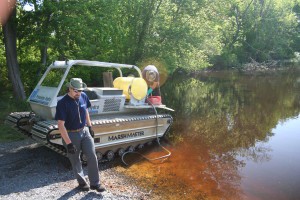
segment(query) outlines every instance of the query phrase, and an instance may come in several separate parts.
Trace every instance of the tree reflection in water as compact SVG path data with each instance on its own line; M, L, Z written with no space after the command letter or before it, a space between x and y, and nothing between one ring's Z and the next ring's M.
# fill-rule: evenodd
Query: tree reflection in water
M273 135L272 130L279 123L288 118L298 116L300 108L299 99L299 86L296 82L298 73L281 72L275 75L269 74L250 76L227 72L219 72L201 75L190 78L176 77L165 84L162 89L163 103L176 110L172 115L174 116L174 123L170 132L167 137L172 144L172 155L170 161L158 166L143 164L132 166L137 177L136 168L145 169L140 171L145 172L159 185L163 188L165 197L173 198L224 199L239 199L243 197L240 187L241 177L238 170L245 166L245 159L251 159L256 162L264 162L271 159L271 148L265 145ZM162 184L161 180L165 180L166 184ZM155 169L159 168L159 173Z

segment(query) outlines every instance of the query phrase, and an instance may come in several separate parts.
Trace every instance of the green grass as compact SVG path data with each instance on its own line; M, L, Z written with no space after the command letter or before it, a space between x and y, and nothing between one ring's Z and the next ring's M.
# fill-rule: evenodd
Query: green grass
M0 142L7 142L25 139L27 137L23 135L9 126L4 123L4 122L6 118L11 112L15 112L30 111L30 109L29 104L25 101L19 101L15 99L11 93L12 92L5 92L1 91L0 96Z
M21 140L26 138L27 137L23 135L19 132L18 132L7 125L3 124L1 124L0 127L0 142L9 142L14 141Z

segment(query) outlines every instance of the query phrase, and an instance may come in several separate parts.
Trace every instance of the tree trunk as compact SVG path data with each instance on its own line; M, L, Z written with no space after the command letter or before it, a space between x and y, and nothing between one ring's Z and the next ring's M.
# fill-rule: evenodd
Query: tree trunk
M113 79L112 72L104 72L103 75L103 79L104 87L113 87Z
M42 72L42 70L44 70L46 66L47 62L47 46L45 46L40 49L41 59L41 65L38 70L37 73L37 78L39 79Z
M16 9L12 10L12 14L7 22L3 27L2 25L4 36L4 40L6 56L6 61L8 69L9 78L12 84L14 94L15 98L25 100L26 98L23 85L20 76L19 66L17 58L16 34L16 25L14 20L16 19Z
M138 60L141 59L142 55L143 55L143 51L144 47L145 39L148 29L150 25L150 21L153 17L153 15L152 11L155 7L155 1L153 1L149 2L150 6L144 5L146 6L144 7L148 7L149 6L148 10L149 11L145 13L145 18L143 19L143 23L140 31L138 36L138 40L136 45L137 45L135 49L133 62Z
M42 44L40 47L41 61L41 65L38 70L37 74L37 78L39 79L42 72L45 68L47 63L47 58L48 54L47 53L48 48L47 43L48 43L47 39L46 35L48 35L48 29L51 18L54 13L52 12L50 12L46 9L45 13L46 19L44 22L43 20L37 21L38 30L39 28L41 31L39 34L44 36L40 39L40 43ZM34 3L34 7L37 12L39 9L38 2L35 1ZM42 14L42 18L44 18L44 14Z

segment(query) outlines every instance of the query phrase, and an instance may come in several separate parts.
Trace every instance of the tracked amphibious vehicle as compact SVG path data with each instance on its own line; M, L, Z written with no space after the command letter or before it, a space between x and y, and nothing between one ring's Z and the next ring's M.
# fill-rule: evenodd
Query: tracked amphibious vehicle
M57 101L65 94L65 89L64 85L68 74L73 66L96 67L111 69L115 69L119 72L119 76L113 82L113 86L109 87L89 87L84 91L88 96L91 102L91 106L89 109L94 132L95 132L94 139L98 161L111 160L117 155L121 156L125 152L141 148L146 144L150 144L154 139L162 137L168 130L172 122L172 117L168 114L164 114L163 110L173 110L168 108L160 102L154 102L155 106L147 101L148 95L148 80L144 80L141 71L137 66L94 61L80 60L70 60L68 61L55 61L49 66L28 99L32 111L28 112L16 112L12 113L7 117L6 122L19 131L55 151L66 156L66 151L63 145L61 136L58 130L57 122L54 118L56 110ZM138 77L123 77L122 70L126 68L135 71ZM161 109L158 115L156 109ZM82 154L82 161L86 157Z

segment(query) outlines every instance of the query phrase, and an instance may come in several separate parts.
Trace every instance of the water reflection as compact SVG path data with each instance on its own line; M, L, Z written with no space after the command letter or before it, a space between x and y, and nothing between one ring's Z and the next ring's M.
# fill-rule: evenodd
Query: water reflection
M274 145L269 141L275 137L274 130L278 123L284 123L287 119L298 117L300 108L299 101L299 85L295 84L300 73L281 72L275 75L269 74L251 76L234 73L222 73L221 72L186 78L174 75L173 80L167 82L162 89L165 104L175 109L173 126L168 138L172 143L172 156L168 162L158 166L146 163L142 163L132 166L127 173L145 182L145 176L151 177L151 182L146 181L145 186L150 190L159 193L162 189L164 197L176 199L182 198L189 199L243 199L252 198L263 199L269 196L259 195L253 195L257 190L251 192L247 184L251 183L255 185L255 180L247 181L250 173L256 173L256 170L243 171L248 165L257 168L253 163L270 163L274 156ZM247 163L251 161L252 165ZM277 166L268 166L275 168ZM154 182L154 185L148 184Z
M246 196L252 199L299 199L300 195L299 187L300 183L300 160L299 153L300 155L299 138L300 116L289 119L279 124L273 129L274 135L266 145L272 147L272 158L267 162L260 162L259 164L253 160L242 157L238 158L247 162L246 166L240 170L240 174L244 177L241 183L241 186Z
M297 116L300 108L299 101L299 87L294 85L298 76L294 73L290 74L281 73L280 75L250 76L234 74L213 74L171 82L164 87L165 94L164 98L167 105L176 109L174 130L176 130L176 135L174 132L175 142L178 135L184 138L201 137L207 145L218 144L214 149L217 152L226 152L235 148L248 148L253 146L258 141L262 141L267 142L273 135L271 131L279 122L291 117Z

